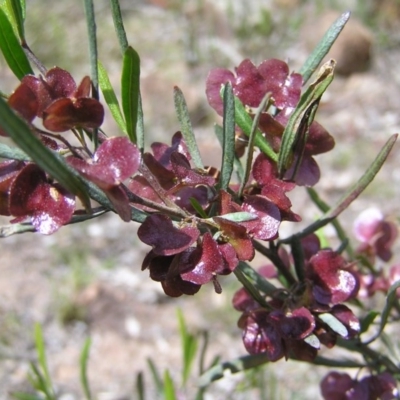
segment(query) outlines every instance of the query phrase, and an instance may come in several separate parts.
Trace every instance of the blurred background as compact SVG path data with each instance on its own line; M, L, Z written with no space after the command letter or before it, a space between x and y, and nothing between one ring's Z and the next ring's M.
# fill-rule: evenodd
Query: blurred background
M179 125L175 116L172 90L177 84L185 95L205 162L218 167L221 154L213 134L213 124L220 119L208 105L205 95L205 80L210 69L216 67L235 68L245 57L257 64L266 58L279 58L288 62L291 70L298 70L331 23L344 11L351 10L353 16L330 54L338 61L337 77L324 97L317 118L335 138L337 145L331 153L317 157L323 176L316 188L324 199L332 204L350 184L358 179L390 135L400 131L400 73L400 2L395 0L186 0L120 0L129 43L141 56L141 80L147 144L156 140L168 143ZM35 359L33 344L33 324L40 321L44 331L51 374L63 400L83 398L79 386L79 354L85 338L90 335L93 340L89 365L89 377L93 392L99 400L135 399L134 388L137 373L142 370L150 388L152 383L146 360L151 357L161 372L167 367L178 384L182 365L176 308L182 309L189 330L194 333L209 331L208 363L218 354L224 361L246 354L236 324L239 314L231 308L231 297L240 284L232 277L221 279L223 294L216 295L211 286L203 287L196 296L176 299L167 298L158 284L150 280L147 273L140 270L142 259L149 249L137 240L135 224L125 224L115 215L107 215L93 221L66 227L50 237L28 234L2 239L0 245L0 398L8 399L12 390L28 390L27 374L30 361ZM68 70L78 82L90 72L83 1L54 2L46 0L27 0L26 36L31 48L46 67L58 66ZM249 374L231 375L210 387L207 399L302 399L320 399L318 384L327 369L314 367L311 375L308 364L281 361ZM398 151L397 146L383 169L361 198L354 202L341 219L350 233L352 221L359 212L374 204L394 218L399 215L400 170L397 163ZM99 55L118 94L121 66L121 56L111 17L109 3L105 0L96 0ZM301 224L282 225L282 238L318 217L318 213L301 189L290 194L294 210L304 218ZM9 94L18 83L1 58L0 71L0 89ZM109 136L121 134L109 115L103 128ZM185 398L192 399L196 383L195 373ZM266 260L255 258L254 266L263 265ZM327 227L326 236L333 235Z

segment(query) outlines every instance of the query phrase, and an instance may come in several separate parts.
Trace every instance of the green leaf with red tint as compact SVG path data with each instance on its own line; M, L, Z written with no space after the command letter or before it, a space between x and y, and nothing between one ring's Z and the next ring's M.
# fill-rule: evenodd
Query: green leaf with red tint
M158 255L165 255L165 256L177 254L188 248L196 241L200 234L199 230L195 227L187 226L181 228L177 228L173 225L172 221L168 216L160 214L155 214L148 217L138 230L138 236L141 241L153 247L153 252Z

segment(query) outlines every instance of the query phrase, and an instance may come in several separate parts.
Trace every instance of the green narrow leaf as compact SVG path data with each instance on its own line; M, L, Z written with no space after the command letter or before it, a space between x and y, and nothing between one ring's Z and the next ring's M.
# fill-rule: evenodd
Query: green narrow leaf
M104 67L100 61L98 61L99 83L100 88L103 94L104 98L115 121L123 133L127 134L127 130L123 115L117 98L114 90L109 79L107 72Z
M258 289L254 284L242 271L238 266L234 271L234 273L237 278L246 290L253 298L256 301L262 306L267 307L265 308L270 308L264 298L260 293Z
M269 362L266 354L260 353L262 354L250 355L244 356L230 361L224 362L214 366L200 376L198 383L200 387L204 387L208 386L212 382L217 380L223 378L224 374L228 371L233 374L257 367L265 364Z
M240 212L235 212L222 215L221 218L234 222L243 222L253 220L258 218L257 216L248 212L242 211Z
M190 200L189 201L194 210L199 214L201 218L207 219L208 217L206 213L203 209L199 202L194 198L192 197L188 199Z
M234 168L238 178L240 184L243 182L245 173L241 162L239 158L238 158L235 153L234 162ZM214 132L221 146L223 146L223 128L219 125L215 124L217 125L214 125Z
M6 6L8 10L8 14L11 16L10 21L14 27L16 33L18 34L21 41L25 41L24 26L25 4L21 4L21 0L6 0Z
M53 392L51 380L47 364L45 348L45 344L42 329L40 323L35 324L34 332L36 352L37 352L39 366L40 366L43 373L44 386L43 389L46 389L46 394L47 394L53 397ZM35 371L38 376L42 376L39 371ZM34 365L32 365L34 368L35 369Z
M15 392L11 394L13 398L17 399L18 400L43 400L43 398L32 394L27 393Z
M332 330L338 334L343 337L347 337L348 333L348 331L345 325L341 322L333 315L329 313L323 313L318 315L318 318L328 325Z
M80 357L80 377L81 383L84 393L86 400L91 400L91 393L87 374L88 370L87 369L90 350L91 344L91 339L87 338L84 343L83 349L82 349Z
M330 206L322 200L316 190L312 188L306 188L307 192L310 198L313 202L321 211L325 213L330 210ZM337 219L335 219L331 222L333 226L336 231L338 237L343 243L347 241L348 243L348 237L346 232ZM324 236L322 231L315 232L320 240L321 244L321 248L328 247L327 239ZM346 247L346 251L351 259L355 258L354 257L354 251L351 245L349 243Z
M165 400L177 400L176 393L175 395L175 390L173 382L169 373L167 369L164 374L164 396Z
M10 159L14 160L25 161L30 161L30 158L20 149L16 147L12 147L2 143L0 143L0 158Z
M197 339L191 334L187 330L184 318L182 313L179 308L177 311L179 325L179 329L181 338L182 346L183 365L182 374L182 387L186 384L187 380L189 377L193 363L197 350Z
M257 135L257 130L259 122L261 115L265 110L268 102L271 96L271 93L266 93L263 98L259 106L256 111L252 124L249 139L247 154L246 159L245 174L240 187L238 196L242 197L245 187L250 175L253 163L254 146Z
M144 377L143 372L139 372L137 375L136 380L136 387L137 399L141 400L145 400L145 388Z
M311 346L319 350L321 343L317 336L313 334L310 334L310 335L305 338L304 337L304 342L305 342Z
M63 187L80 198L86 209L90 210L90 200L85 186L82 181L71 169L65 162L63 158L46 147L41 143L39 139L34 136L27 124L12 111L4 99L0 98L0 125L20 148L24 152L44 170L60 183Z
M363 344L367 345L369 344L378 338L384 330L389 317L391 311L396 301L398 301L397 296L397 289L400 288L400 280L399 280L394 283L393 283L389 289L387 294L386 299L385 305L382 311L381 319L379 329L376 335L375 335L370 339L366 342Z
M312 75L317 69L323 59L329 51L331 47L336 40L339 35L350 17L350 12L345 12L333 23L316 47L310 55L300 70L300 73L303 77L303 85L309 80Z
M16 35L12 26L7 16L2 8L0 8L0 48L9 67L18 79L22 79L26 74L33 74L33 72L29 62Z
M375 320L377 316L379 316L380 313L377 311L373 310L369 312L368 313L360 322L360 334L361 334L367 331L371 325Z
M174 88L174 103L177 116L180 124L181 132L184 138L193 162L196 168L203 169L204 167L194 134L186 101L182 92L176 85Z
M121 82L122 107L125 119L127 132L129 138L133 143L137 143L136 129L138 117L138 110L140 90L140 59L138 54L130 45L124 53L123 62L123 66Z
M310 225L302 231L295 234L300 238L304 237L312 233L331 222L335 218L351 204L365 189L369 185L385 162L393 147L399 134L393 134L388 140L381 150L376 158L369 168L365 171L363 175L339 200L335 206L328 211L319 219ZM279 241L282 243L290 243L293 237L289 237Z
M221 174L219 188L226 191L230 182L234 164L235 154L235 100L233 92L232 85L229 83L223 87L223 102L224 106L223 111L223 126L222 149L223 150L222 157Z
M252 119L239 99L235 96L235 122L248 137L250 137L252 128L253 121ZM262 135L261 131L257 128L256 135L254 141L255 145L266 155L273 161L278 161L278 156L271 147L267 141Z
M322 66L316 79L307 89L302 95L295 109L291 115L283 133L281 145L278 158L278 172L282 178L288 168L289 169L293 160L293 152L296 145L302 139L302 135L307 134L310 125L314 117L319 100L332 81L335 63L332 59Z
M154 383L156 387L157 392L160 394L163 392L163 382L155 364L151 358L148 358L147 361L149 368L153 378Z
M128 43L126 33L124 28L122 16L119 3L119 0L111 0L111 5L113 21L117 36L119 41L120 47L122 54L126 54L125 53L128 47Z
M143 154L144 150L145 142L144 121L143 109L142 104L142 100L140 92L139 91L138 110L138 114L136 130L137 141L137 145L141 153Z
M247 263L241 261L236 269L239 269L243 275L245 275L248 280L261 292L268 296L274 296L277 292L277 288L256 271Z

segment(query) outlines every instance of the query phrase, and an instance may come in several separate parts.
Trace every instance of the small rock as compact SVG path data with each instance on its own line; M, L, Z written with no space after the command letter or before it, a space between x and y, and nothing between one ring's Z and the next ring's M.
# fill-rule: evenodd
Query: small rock
M335 72L344 76L348 76L354 73L366 71L369 68L372 55L373 34L368 28L359 21L351 17L328 54L326 60L332 58L337 61ZM328 11L314 18L313 23L306 23L302 33L309 51L312 50L332 24L340 15L333 11Z

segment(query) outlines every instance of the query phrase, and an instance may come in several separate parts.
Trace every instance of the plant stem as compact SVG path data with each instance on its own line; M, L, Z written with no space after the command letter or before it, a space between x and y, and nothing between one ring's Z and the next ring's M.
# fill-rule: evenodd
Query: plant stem
M284 264L279 256L276 252L269 249L260 243L254 240L253 243L254 248L260 253L272 261L272 263L276 266L278 270L284 277L289 285L292 285L296 283L296 280L288 269Z

